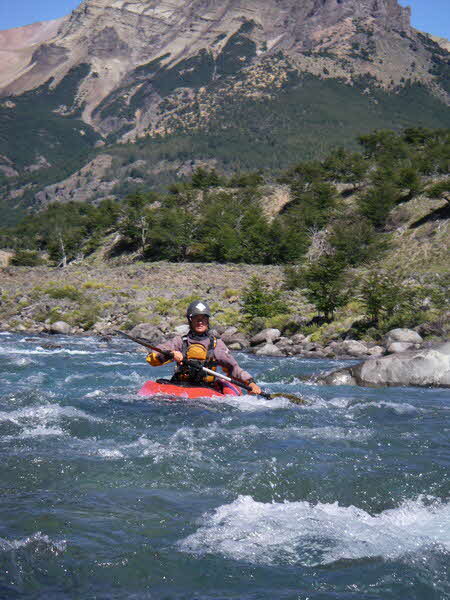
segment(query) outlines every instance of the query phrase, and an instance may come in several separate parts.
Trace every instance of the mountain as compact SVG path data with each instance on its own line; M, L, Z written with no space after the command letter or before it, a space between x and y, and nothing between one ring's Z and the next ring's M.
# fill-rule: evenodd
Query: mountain
M53 200L73 198L73 179L90 179L82 197L98 198L124 193L137 184L154 185L171 179L177 171L189 171L199 160L225 169L282 168L294 160L321 155L333 145L349 145L356 135L377 128L398 128L415 125L435 127L450 126L449 53L443 42L410 27L410 10L391 0L225 0L85 0L66 18L0 33L0 55L5 57L0 66L0 181L4 206L10 210ZM97 170L98 162L109 167Z

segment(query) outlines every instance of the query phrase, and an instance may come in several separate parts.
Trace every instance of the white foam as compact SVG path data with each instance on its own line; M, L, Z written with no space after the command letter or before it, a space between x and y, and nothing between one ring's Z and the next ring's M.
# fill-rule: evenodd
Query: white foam
M48 536L41 533L40 531L31 536L21 539L13 540L11 541L0 538L0 551L13 551L25 547L32 547L36 550L42 550L49 551L53 554L57 555L66 550L67 543L65 540L58 542L52 541Z
M370 407L373 408L379 408L391 410L395 413L400 415L417 413L426 412L423 408L414 406L408 403L397 403L385 401L380 401L378 402L367 402L355 404L349 408L356 410L365 410Z
M66 383L70 383L73 381L83 380L86 379L86 375L76 374L72 374L74 375L70 375L64 379L65 384Z
M116 449L99 449L98 452L99 455L104 458L113 459L123 458L123 454L120 450Z
M88 398L90 398L102 396L104 395L104 391L102 390L95 390L93 391L88 393L83 397Z
M290 407L291 405L290 401L282 397L271 400L267 400L261 397L250 395L235 396L227 395L219 400L221 404L225 404L233 407L245 412L254 412L264 410L271 410Z
M142 383L143 378L142 374L138 374L137 372L133 371L133 372L127 375L120 373L113 372L112 375L114 379L118 379L124 381L138 383Z
M313 505L307 502L264 503L254 501L250 496L239 496L235 502L217 508L215 512L202 518L200 529L177 544L182 551L197 555L218 554L230 559L247 561L256 564L273 564L284 563L314 566L329 564L342 559L353 560L378 557L386 559L395 559L431 546L450 552L450 505L437 502L427 504L424 498L405 502L400 506L373 516L367 512L354 506L342 507L337 503Z
M14 348L0 348L1 354L8 355L20 355L24 354L28 356L31 355L51 355L58 354L81 355L89 355L98 354L102 352L96 351L70 350L65 348L57 349L45 349L41 346L36 346L34 350L27 348L28 349Z
M11 364L12 364L17 367L26 367L34 364L38 364L33 360L29 358L23 357L17 357L19 358L14 358L10 359Z
M49 404L43 406L29 407L7 412L6 411L0 412L0 422L10 422L17 425L24 425L29 422L33 423L48 424L59 420L63 418L76 419L83 419L94 422L102 422L102 420L74 407L68 406L60 406L56 404Z
M22 381L28 385L39 385L43 383L45 379L45 375L46 376L44 372L37 372Z
M62 429L58 427L53 427L39 426L37 427L28 429L24 429L19 437L22 438L28 438L52 436L57 436L57 437L66 435Z
M97 361L93 364L96 364L102 366L117 366L121 365L130 366L130 363L129 363L122 361ZM132 363L134 366L138 366L142 364L140 363Z
M366 428L326 426L314 428L292 426L283 428L277 427L259 427L253 424L249 426L228 428L221 426L218 422L213 422L206 427L198 428L183 427L173 436L172 440L182 439L182 437L190 441L192 445L197 442L204 443L222 437L226 438L233 443L237 443L242 444L251 438L255 439L259 438L279 440L308 439L342 440L353 441L364 441L373 437L373 431Z

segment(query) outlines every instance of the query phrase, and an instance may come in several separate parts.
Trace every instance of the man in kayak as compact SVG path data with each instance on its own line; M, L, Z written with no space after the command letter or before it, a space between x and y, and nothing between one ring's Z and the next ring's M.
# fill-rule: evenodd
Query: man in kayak
M214 371L220 366L228 376L238 380L249 386L252 394L261 394L261 389L253 380L252 376L240 367L223 341L210 334L209 325L210 310L207 304L201 301L194 301L188 306L186 314L190 328L186 336L178 336L160 345L161 350L172 353L173 359L177 364L172 381L206 385L213 387L219 382L215 377L195 367L205 367ZM160 366L172 361L157 352L150 352L146 358L151 366Z

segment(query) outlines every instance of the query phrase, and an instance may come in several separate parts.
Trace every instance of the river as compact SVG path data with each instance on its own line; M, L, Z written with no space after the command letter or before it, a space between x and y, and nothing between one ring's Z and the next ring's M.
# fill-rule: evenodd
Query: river
M239 352L236 357L267 391L303 394L309 405L297 406L282 398L264 400L251 396L205 401L148 400L135 395L144 380L169 375L170 367L150 368L131 342L118 340L109 345L96 338L27 339L25 335L2 333L0 337L0 599L194 600L429 600L450 598L449 570L450 564L450 406L449 389L320 387L304 381L298 377L345 364L341 361L261 358ZM46 348L41 345L49 341L61 348Z

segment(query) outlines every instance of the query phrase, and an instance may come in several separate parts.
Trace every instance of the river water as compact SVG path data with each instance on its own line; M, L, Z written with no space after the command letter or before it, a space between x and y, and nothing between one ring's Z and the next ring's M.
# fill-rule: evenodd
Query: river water
M237 358L268 391L303 394L309 402L304 408L282 398L268 401L252 397L176 402L140 398L135 393L146 379L169 375L170 367L150 368L132 344L121 340L108 345L95 338L50 338L62 348L42 348L43 339L26 340L22 335L2 333L0 341L0 599L45 599L348 600L426 600L450 598L449 570L450 564L450 399L448 390L407 388L376 389L313 386L298 377L344 364L338 361L261 358L238 353Z

